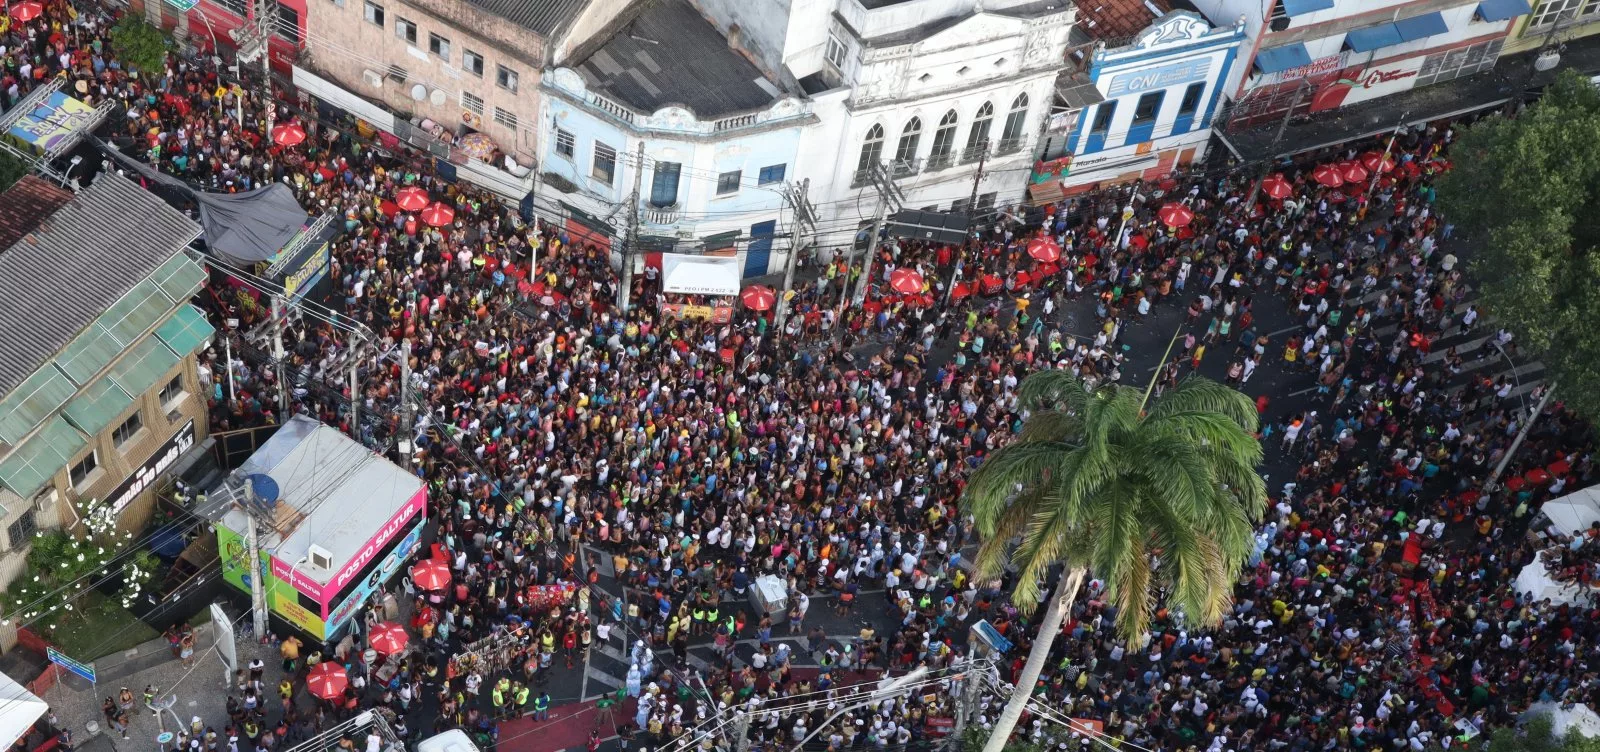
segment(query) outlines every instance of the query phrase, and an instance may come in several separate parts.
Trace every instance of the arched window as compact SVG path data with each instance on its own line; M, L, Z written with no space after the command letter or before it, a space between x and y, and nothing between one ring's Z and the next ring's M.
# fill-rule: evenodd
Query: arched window
M941 118L939 125L935 132L929 162L930 169L946 166L950 163L958 120L957 112L953 108Z
M1027 94L1023 93L1018 95L1012 104L1004 126L1000 148L1004 151L1012 151L1020 148L1022 143L1024 126L1027 116L1029 101Z
M884 131L881 125L875 123L866 134L862 147L858 164L857 173L864 173L875 168L881 161L884 137Z
M922 128L920 118L912 117L906 124L899 139L895 156L896 165L909 165L916 159Z
M976 159L978 154L984 150L988 143L994 111L991 103L985 102L979 109L969 130L969 137L967 141L965 159Z

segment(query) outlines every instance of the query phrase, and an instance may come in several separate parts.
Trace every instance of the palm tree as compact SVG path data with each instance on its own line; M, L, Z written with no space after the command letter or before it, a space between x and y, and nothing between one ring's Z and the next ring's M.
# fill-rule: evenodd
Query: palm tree
M1215 626L1231 602L1233 581L1254 547L1253 530L1265 506L1265 481L1254 471L1261 459L1256 408L1247 396L1204 378L1191 377L1147 406L1149 392L1110 383L1092 390L1068 371L1052 370L1029 375L1019 389L1020 402L1030 413L1017 440L990 455L972 476L961 503L984 540L974 562L977 581L993 581L1010 562L1018 570L1011 600L1026 613L1043 600L1042 580L1059 564L1063 566L1039 625L1039 633L1011 697L985 747L985 752L1002 751L1036 684L1054 640L1082 582L1090 570L1107 583L1106 598L1117 607L1116 628L1131 645L1144 640L1157 592L1192 626Z

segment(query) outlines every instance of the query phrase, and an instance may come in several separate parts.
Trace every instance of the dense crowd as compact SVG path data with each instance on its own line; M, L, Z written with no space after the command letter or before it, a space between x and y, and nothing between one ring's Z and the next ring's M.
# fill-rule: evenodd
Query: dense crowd
M1013 679L1034 636L999 584L970 582L961 555L975 541L957 506L966 474L1023 425L1014 390L1037 368L1068 368L1091 382L1121 379L1124 332L1160 305L1184 307L1188 327L1157 381L1163 388L1214 359L1241 389L1265 362L1315 384L1314 409L1279 412L1263 394L1264 440L1293 462L1221 629L1190 634L1176 615L1158 612L1146 643L1123 644L1094 582L1074 607L1036 692L1048 704L1142 748L1419 750L1507 722L1533 701L1590 702L1597 619L1591 605L1532 601L1510 587L1537 549L1520 532L1543 499L1593 481L1586 427L1554 408L1524 446L1511 472L1560 464L1550 484L1485 495L1479 487L1526 418L1510 383L1475 376L1480 353L1433 345L1481 325L1430 183L1448 165L1449 125L1402 134L1373 190L1324 188L1309 178L1313 162L1283 165L1290 196L1258 195L1245 175L1196 173L1063 202L1028 224L1003 218L966 246L877 243L867 306L845 308L845 337L833 341L837 296L865 270L836 259L798 293L787 337L772 336L770 315L742 310L726 324L665 316L657 275L636 275L630 310L615 308L617 278L607 253L540 221L523 223L490 195L438 178L423 159L295 98L234 91L207 65L172 58L166 71L129 75L105 46L109 17L52 1L41 18L6 32L3 54L5 102L60 74L84 100L118 99L125 116L108 130L117 147L197 186L226 192L286 183L308 210L340 217L325 316L300 315L287 336L292 406L381 446L395 436L403 370L419 398L417 470L426 480L451 587L426 593L407 584L418 652L369 685L364 618L346 644L309 651L346 662L367 687L311 712L272 709L246 675L238 711L222 734L195 729L205 747L231 736L265 749L356 708L384 705L399 719L428 707L423 733L462 726L492 744L496 718L549 712L548 670L580 659L597 644L623 644L631 665L620 697L601 701L611 731L655 745L741 705L760 719L749 732L764 749L816 736L832 748L923 743L952 711L948 697L898 699L830 719L849 682L917 666L946 667L969 651L965 626L982 617L1015 643L999 673ZM281 422L275 368L242 337L233 363L210 352L213 430ZM846 618L865 599L894 615L894 629L833 640L807 614L825 607ZM264 300L215 274L201 303L249 330L267 317ZM451 223L431 228L393 202L410 185L455 209ZM1568 578L1592 580L1589 534L1546 558ZM1285 302L1300 326L1278 336L1260 332L1254 306L1272 296ZM1060 743L1079 731L1039 712L1019 732L1042 743ZM264 129L269 105L274 123L299 122L310 136L293 148L273 144ZM1086 331L1066 331L1056 313L1087 295L1096 313ZM784 607L760 613L746 595L762 578L776 578ZM884 274L905 267L923 272L925 290L897 295ZM1192 224L1170 228L1155 218L1157 205L1175 200L1193 210ZM800 635L821 669L797 669L783 633ZM359 394L342 392L341 365L354 350L361 359ZM689 665L688 646L711 643L720 659L704 670ZM1053 238L1061 257L1046 262L1026 250L1039 237ZM604 556L628 597L597 588ZM372 332L372 357L351 343L354 327ZM348 425L350 399L368 419Z

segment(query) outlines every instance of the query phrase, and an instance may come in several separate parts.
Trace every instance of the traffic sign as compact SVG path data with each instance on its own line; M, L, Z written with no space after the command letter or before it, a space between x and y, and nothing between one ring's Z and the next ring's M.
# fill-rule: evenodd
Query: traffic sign
M96 683L96 672L92 663L84 664L61 653L52 647L47 647L47 656L48 660L62 667L68 671L92 683Z

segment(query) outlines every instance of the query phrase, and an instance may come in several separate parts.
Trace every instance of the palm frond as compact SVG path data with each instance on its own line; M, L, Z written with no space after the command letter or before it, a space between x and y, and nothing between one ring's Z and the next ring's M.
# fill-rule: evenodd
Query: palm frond
M990 454L971 476L961 501L962 510L973 517L976 529L985 537L993 535L996 522L1019 491L1050 482L1054 472L1075 449L1073 445L1051 441L1015 442Z
M1068 412L1081 412L1087 403L1090 392L1079 378L1067 370L1049 369L1036 372L1026 377L1018 387L1018 398L1025 410L1053 409Z
M1053 441L1075 443L1081 433L1083 423L1082 416L1053 409L1040 409L1029 414L1023 428L1016 440L1020 442Z
M1147 412L1152 419L1182 413L1216 414L1224 416L1252 435L1259 429L1259 414L1249 397L1238 391L1209 379L1192 375L1182 380L1175 388L1164 393Z

